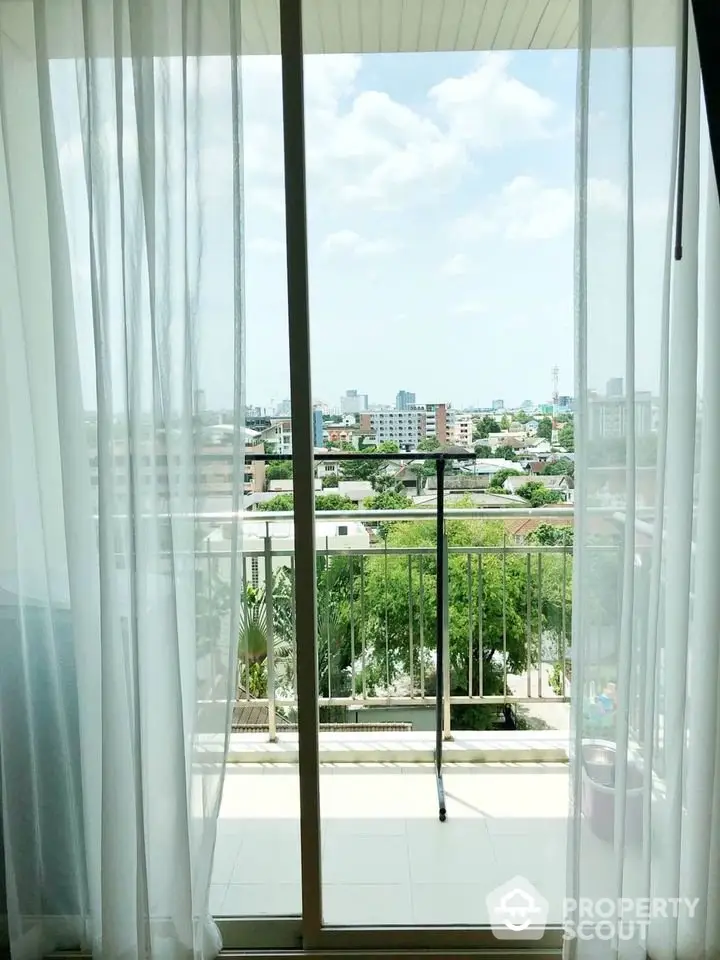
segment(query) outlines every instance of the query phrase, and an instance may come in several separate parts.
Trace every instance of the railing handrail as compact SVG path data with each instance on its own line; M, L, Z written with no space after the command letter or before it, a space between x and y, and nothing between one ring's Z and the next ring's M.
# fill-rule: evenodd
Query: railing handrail
M489 519L572 518L574 514L573 505L565 507L508 507L446 508L444 512L446 519ZM322 511L315 511L315 520L430 520L436 518L436 511L418 508L375 510L361 509ZM232 522L236 517L240 520L262 522L289 521L294 517L294 511L240 511L236 514L231 511L224 513L199 513L192 515L194 520L212 522ZM607 511L610 516L613 511Z

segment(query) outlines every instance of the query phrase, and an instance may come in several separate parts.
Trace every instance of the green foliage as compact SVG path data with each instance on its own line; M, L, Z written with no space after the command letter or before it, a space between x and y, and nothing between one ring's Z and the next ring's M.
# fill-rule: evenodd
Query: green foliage
M291 479L293 475L293 464L291 459L284 461L277 461L267 464L265 472L265 478L267 483L272 480L280 480Z
M565 686L563 690L563 680L562 661L555 662L548 678L549 684L554 693L558 696L569 696L569 682L571 678L572 670L570 659L565 659Z
M572 546L574 541L574 531L572 526L568 525L559 526L551 524L543 523L538 526L536 530L527 535L526 540L531 543L535 543L545 546Z
M316 511L343 511L355 509L357 505L355 501L347 497L337 493L331 493L329 494L317 494L315 498L315 507Z
M521 471L509 468L503 468L495 473L491 478L490 484L490 488L494 490L502 490L505 482L508 477L522 475Z
M493 456L499 459L505 459L511 461L516 460L516 454L514 448L508 445L497 446Z
M537 436L550 441L552 438L552 433L553 427L551 418L547 417L543 417L539 422L537 432Z
M377 494L366 499L363 505L366 509L375 510L385 510L406 509L412 506L412 501L403 493L392 491L385 491Z
M563 426L559 432L558 439L558 443L569 452L574 452L574 424L571 420Z
M487 444L481 443L477 443L474 448L476 456L481 459L486 459L491 458L492 454L491 448Z
M416 449L420 452L434 452L440 448L440 442L436 436L425 437L418 445Z
M269 629L268 602L264 586L257 588L248 585L240 607L238 638L238 684L249 696L262 698L267 696L267 660L269 648ZM292 600L292 587L289 570L282 568L274 573L273 582L272 648L274 657L276 694L281 697L291 695L293 689L295 669Z
M402 484L396 480L395 475L384 472L375 476L372 480L373 489L378 493L393 492L400 492L402 488Z
M515 413L514 417L515 421L519 423L524 425L529 421L530 417L524 410L520 410Z
M262 503L257 504L257 510L270 512L279 511L293 511L293 495L289 493L282 493Z
M339 483L338 476L331 474L327 474L322 479L322 485L323 489L330 488L337 488Z
M368 481L373 482L385 469L387 461L374 457L370 457L366 460L356 459L341 462L340 468L343 479ZM392 442L384 442L376 446L371 445L363 448L363 452L369 454L396 453L400 451L398 445Z
M551 475L574 476L574 462L568 459L562 458L556 461L547 462L543 467L541 471L543 475Z
M517 495L529 501L531 507L539 507L564 501L563 495L558 491L548 489L541 483L537 481L531 481L517 489Z
M509 430L511 425L511 421L508 415L504 414L500 421L500 430L505 431Z
M475 440L487 438L490 433L494 433L498 431L498 425L497 421L493 416L485 415L474 422L473 433L473 439Z

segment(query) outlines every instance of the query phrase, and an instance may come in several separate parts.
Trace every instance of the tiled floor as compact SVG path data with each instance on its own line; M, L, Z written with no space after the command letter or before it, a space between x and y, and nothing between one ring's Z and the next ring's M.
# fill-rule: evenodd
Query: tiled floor
M449 764L444 775L449 820L439 823L434 773L432 765L356 764L323 765L321 769L322 864L325 923L346 925L425 924L488 924L486 893L520 874L532 882L550 902L550 921L560 919L565 883L565 853L569 788L567 764L486 764ZM295 765L233 765L228 773L222 807L210 907L219 916L299 915L301 910L298 776Z

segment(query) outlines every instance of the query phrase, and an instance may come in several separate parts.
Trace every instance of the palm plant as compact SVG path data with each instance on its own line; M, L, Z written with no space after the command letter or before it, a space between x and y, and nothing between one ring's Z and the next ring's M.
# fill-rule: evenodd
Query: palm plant
M251 686L255 688L252 692L259 697L267 694L267 663L270 637L267 593L265 584L258 587L247 586L240 612L238 640L239 679L250 690ZM292 585L289 572L285 567L274 573L272 587L272 644L275 684L278 692L293 692L295 668L292 602Z

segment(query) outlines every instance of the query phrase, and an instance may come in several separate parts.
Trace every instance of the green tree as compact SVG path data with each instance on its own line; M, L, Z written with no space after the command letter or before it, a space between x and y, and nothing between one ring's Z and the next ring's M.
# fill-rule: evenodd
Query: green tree
M377 494L366 499L363 505L366 509L373 510L386 510L405 509L412 506L412 501L403 493L392 491L385 491Z
M558 441L559 445L569 452L574 452L574 424L571 420L563 426L559 432L558 437Z
M513 447L509 445L501 445L496 448L493 454L494 458L503 459L513 461L517 459L515 451Z
M555 461L550 461L545 464L541 471L543 475L551 475L574 476L574 462L568 459L561 458Z
M543 546L573 546L574 538L574 531L572 525L556 525L545 523L540 523L536 530L527 535L526 540L531 543L536 543Z
M317 494L315 498L315 507L316 511L343 511L356 509L357 505L355 501L347 497L337 493L331 493L329 494Z
M546 487L539 481L531 481L517 489L517 495L529 501L530 506L534 508L556 503L563 502L563 496L559 491L551 490Z
M257 510L270 512L281 511L293 511L293 495L289 493L282 493L264 502L257 505Z
M523 425L527 423L530 418L528 414L522 409L517 411L514 415L515 421Z
M481 459L486 459L490 458L492 454L491 449L487 444L481 443L477 443L474 448L476 456Z
M474 422L473 433L473 439L476 440L487 438L489 434L498 431L498 425L497 421L493 416L485 415Z
M440 442L436 436L429 436L420 441L417 446L418 452L434 452L440 448Z
M497 490L502 490L505 482L508 477L522 475L521 471L508 468L503 468L492 475L489 488Z
M333 474L326 474L322 479L322 485L323 489L330 488L337 488L339 483L338 477Z
M368 481L372 482L385 470L387 462L376 456L378 454L400 452L397 444L393 442L384 442L376 446L369 446L363 449L363 453L372 454L366 459L356 459L341 461L340 468L343 479Z
M538 437L540 437L549 441L552 439L552 433L553 427L551 418L547 417L543 417L539 422L537 432Z
M284 461L276 461L268 463L265 470L265 477L267 484L272 480L278 480L291 479L293 475L293 464L291 459Z
M510 429L511 423L510 419L507 414L504 414L501 419L500 424L500 431L506 431Z

